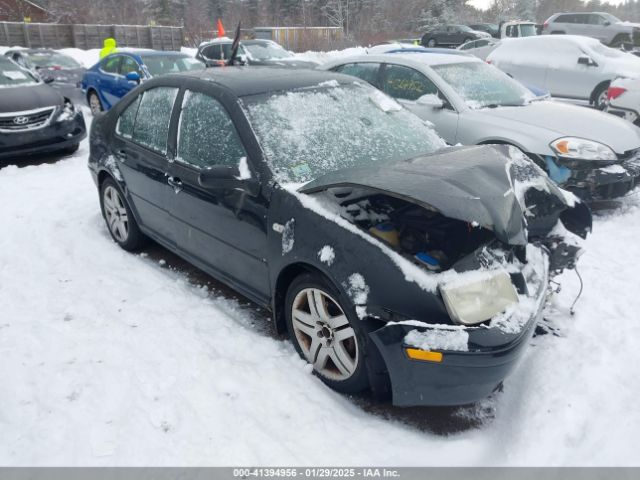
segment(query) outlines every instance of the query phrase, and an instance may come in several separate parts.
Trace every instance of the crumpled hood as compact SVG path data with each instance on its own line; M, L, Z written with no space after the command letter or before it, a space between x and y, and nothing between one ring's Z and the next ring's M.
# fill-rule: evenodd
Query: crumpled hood
M455 147L442 150L434 154L388 164L376 164L340 170L321 177L305 185L300 189L301 193L309 194L333 187L364 187L436 210L447 217L479 225L493 231L498 239L508 244L523 245L528 242L525 216L523 212L524 192L530 187L545 190L562 204L568 206L567 201L561 190L550 181L546 175L531 162L523 159L511 147L504 145L491 146Z
M548 130L550 137L544 140L548 143L564 136L572 136L596 141L606 144L619 154L640 148L640 129L623 119L595 110L573 105L551 101L536 101L522 107L509 107L487 108L477 111L484 115L503 119Z
M0 89L0 113L5 113L27 111L42 108L62 105L63 99L59 92L48 85L43 84Z

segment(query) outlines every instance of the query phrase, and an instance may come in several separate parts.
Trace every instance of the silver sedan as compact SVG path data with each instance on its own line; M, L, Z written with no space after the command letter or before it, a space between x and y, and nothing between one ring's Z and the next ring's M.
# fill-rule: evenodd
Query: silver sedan
M373 84L423 119L431 122L448 143L469 145L498 143L516 146L547 171L554 181L587 200L598 200L619 197L634 188L640 177L640 129L621 119L590 109L537 98L526 88L496 68L472 57L415 52L395 54L354 56L327 63L322 68L356 76Z

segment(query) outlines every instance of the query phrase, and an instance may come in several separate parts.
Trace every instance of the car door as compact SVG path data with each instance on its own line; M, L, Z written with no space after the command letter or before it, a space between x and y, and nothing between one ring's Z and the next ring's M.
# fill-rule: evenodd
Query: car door
M199 181L200 175L216 167L226 167L237 170L239 175L257 178L257 174L251 168L252 161L227 109L218 98L194 89L185 91L177 131L177 148L175 160L169 164L169 181L175 191L170 207L177 235L178 248L202 268L244 293L253 300L266 304L270 295L268 268L266 259L267 239L267 202L262 197L234 187L215 189L203 187Z
M456 143L458 124L458 114L432 81L423 73L415 69L406 66L390 64L384 64L381 74L381 90L395 99L406 108L424 120L432 122L440 135L450 144ZM435 108L429 105L422 105L417 99L425 95L437 95L445 104L444 108Z
M96 78L97 88L102 100L106 103L105 107L109 109L118 102L121 97L118 94L118 88L120 65L122 59L122 55L110 55L101 61L99 69L100 73Z
M132 57L127 55L123 55L119 68L119 74L117 82L115 95L119 98L124 97L127 93L137 86L138 86L138 82L127 80L126 75L132 72L137 73L143 79L143 73L141 68L137 61Z
M602 42L607 44L614 39L610 38L610 34L607 29L610 24L607 18L599 14L589 14L589 22L591 30L590 36L596 38Z
M592 91L598 83L599 73L601 66L587 65L578 63L579 58L585 54L576 43L565 41L559 41L554 49L554 55L548 64L545 88L554 96L579 99L588 99ZM532 81L530 83L539 86L541 85Z
M167 173L168 167L169 133L174 103L179 90L177 87L155 87L145 91L128 104L119 117L112 142L114 158L126 186L129 203L135 209L142 229L158 240L169 246L175 246L175 234L168 209L168 204L173 198L173 190L168 183Z

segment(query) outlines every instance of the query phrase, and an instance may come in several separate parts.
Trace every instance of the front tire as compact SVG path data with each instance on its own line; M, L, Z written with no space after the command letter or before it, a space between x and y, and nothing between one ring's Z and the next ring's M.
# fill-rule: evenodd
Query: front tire
M436 39L432 38L428 40L427 45L429 48L433 48L437 47L438 44Z
M146 243L146 238L140 230L131 210L126 201L124 195L121 190L113 179L109 178L102 183L100 190L100 201L102 214L110 234L114 241L123 249L129 251L136 251Z
M286 297L285 308L286 322L290 338L300 356L313 366L314 372L328 386L341 393L356 393L367 389L369 385L366 361L365 334L361 322L348 307L348 303L332 284L319 274L307 273L296 278L289 287Z
M104 110L102 103L97 93L93 89L88 96L88 102L91 112L94 116L100 113Z

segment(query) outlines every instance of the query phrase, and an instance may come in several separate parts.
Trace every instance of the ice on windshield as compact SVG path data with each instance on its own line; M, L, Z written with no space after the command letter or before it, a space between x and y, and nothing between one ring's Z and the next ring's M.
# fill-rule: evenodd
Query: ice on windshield
M493 67L482 62L466 62L462 63L436 65L432 67L456 92L470 108L477 109L493 106L518 106L523 105L535 99L535 97L531 92L504 73Z
M244 98L244 105L257 136L267 157L267 161L277 180L282 183L295 182L307 182L324 174L341 169L375 163L405 159L432 152L446 146L445 142L421 120L406 110L386 108L396 101L380 102L380 95L385 95L370 87L356 83L334 87L317 87L278 94L264 94Z
M72 58L66 55L54 52L39 52L28 54L28 59L34 66L42 68L59 67L66 69L75 69L82 68L81 65Z

